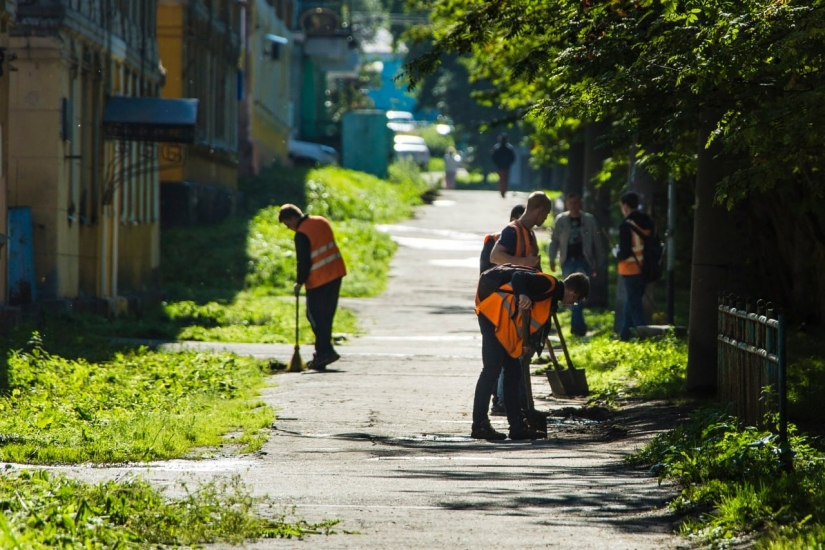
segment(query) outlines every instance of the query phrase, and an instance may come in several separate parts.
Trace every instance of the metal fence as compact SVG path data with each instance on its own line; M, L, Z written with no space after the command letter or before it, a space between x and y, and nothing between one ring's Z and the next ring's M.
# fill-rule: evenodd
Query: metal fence
M717 384L718 396L722 403L731 404L733 413L748 425L763 427L766 414L779 413L779 434L781 443L787 441L785 331L785 320L783 315L777 313L770 302L746 300L729 294L720 294L718 305L718 379Z

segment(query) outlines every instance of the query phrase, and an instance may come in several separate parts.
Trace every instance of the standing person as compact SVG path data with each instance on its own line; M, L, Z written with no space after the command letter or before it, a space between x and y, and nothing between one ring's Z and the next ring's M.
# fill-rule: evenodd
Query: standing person
M485 236L482 251L480 257L480 273L484 273L488 269L492 268L495 264L490 261L490 257L493 247L500 237L501 233L494 233ZM493 394L493 402L491 410L491 415L502 416L506 414L504 406L503 393L504 375L502 370L495 390ZM510 224L519 219L525 212L525 206L521 204L517 204L511 211L510 216Z
M491 159L496 168L499 177L498 188L502 198L504 198L509 186L509 175L510 169L516 158L515 149L508 141L507 134L503 133L498 136L498 143L494 145L491 151Z
M616 254L618 262L619 283L624 285L626 296L621 318L619 336L622 341L630 340L632 328L646 324L642 302L646 284L642 274L644 243L642 235L647 236L652 234L654 227L652 219L646 214L638 210L639 204L639 195L633 191L622 194L620 201L621 210L624 218L619 227L619 242Z
M483 246L480 257L480 273L482 273L495 265L490 260L491 253L494 246L500 237L501 232L485 235ZM525 205L519 204L512 208L510 215L510 223L512 223L519 219L525 212Z
M333 321L337 306L342 278L346 275L346 267L335 241L334 234L328 221L324 217L304 215L296 205L286 204L279 209L279 221L295 232L295 242L297 261L297 277L293 289L295 296L299 296L301 287L306 284L306 302L307 316L315 335L315 352L311 361L306 363L309 368L320 371L326 370L326 366L340 359L332 344L332 331Z
M563 278L575 272L584 273L593 277L597 276L597 270L604 257L602 244L598 232L598 226L595 216L582 210L582 199L578 193L569 193L565 200L566 211L556 217L548 249L549 265L552 273L556 270L556 257L558 253ZM571 334L583 337L588 331L584 316L582 303L572 306Z
M568 305L586 299L589 293L589 281L586 275L579 273L572 274L562 282L550 275L523 266L501 265L486 271L479 279L476 300L478 304L476 311L482 336L482 370L477 381L473 407L471 437L475 439L502 440L508 436L498 432L491 426L487 412L490 402L491 393L502 370L504 374L504 397L509 427L509 439L539 439L547 435L528 426L526 416L519 404L519 379L523 376L519 358L533 353L529 341L525 342L522 336L522 313L530 312L530 334L543 334L543 328L550 320L554 306L559 302Z
M444 157L445 171L445 188L450 189L456 189L456 180L457 172L459 167L460 159L455 148L449 145L446 150Z
M540 256L535 234L532 228L543 225L552 208L551 201L543 191L535 191L529 195L525 212L521 217L503 229L499 239L494 246L491 252L490 259L493 264L513 264L540 269Z

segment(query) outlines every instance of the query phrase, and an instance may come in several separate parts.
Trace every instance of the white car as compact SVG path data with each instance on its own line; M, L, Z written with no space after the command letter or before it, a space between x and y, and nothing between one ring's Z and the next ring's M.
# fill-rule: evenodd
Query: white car
M396 135L394 138L394 151L397 158L411 158L417 164L422 167L426 167L429 162L431 154L423 137L408 135Z
M386 112L386 116L388 121L387 127L394 132L400 133L413 131L415 128L415 124L413 114L407 111L397 111L391 110Z
M288 145L288 156L296 166L335 165L339 163L339 153L333 148L326 145L316 143L290 139Z

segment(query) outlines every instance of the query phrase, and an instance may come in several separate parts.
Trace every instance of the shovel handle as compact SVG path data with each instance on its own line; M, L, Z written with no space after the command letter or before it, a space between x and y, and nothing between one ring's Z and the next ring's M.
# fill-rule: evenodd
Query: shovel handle
M530 376L530 362L533 354L532 349L529 355L525 354L521 355L520 360L525 387L525 391L527 399L527 406L530 413L535 409L532 391L532 386ZM530 322L531 320L530 311L519 308L519 312L522 318L522 324L521 329L523 345L529 347L530 341Z
M560 341L563 352L565 356L566 363L571 370L575 370L569 354L558 318L557 313L553 312L553 317L554 321Z

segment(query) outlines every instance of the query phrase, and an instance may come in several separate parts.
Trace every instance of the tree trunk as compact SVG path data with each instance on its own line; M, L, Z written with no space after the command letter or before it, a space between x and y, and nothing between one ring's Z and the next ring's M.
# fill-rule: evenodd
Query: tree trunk
M737 230L734 215L723 206L716 204L714 198L717 185L726 174L725 160L717 139L710 147L706 147L707 138L715 127L716 119L708 116L699 133L699 140L695 197L693 255L691 278L688 349L687 390L694 393L714 393L717 385L717 297L722 290L737 292L731 285L737 262Z
M604 161L611 156L611 151L607 144L601 142L603 137L609 130L609 122L601 122L589 123L585 129L585 139L583 161L583 186L585 190L584 205L584 210L594 215L600 228L608 229L611 225L610 212L611 193L608 186L595 186L594 179L602 169ZM609 298L608 266L606 258L598 268L596 277L591 279L591 289L587 302L590 307L608 307ZM604 235L601 233L595 237L599 239L602 250L608 250L609 246Z
M563 188L563 194L576 193L583 194L584 168L585 146L584 140L577 135L572 138L568 154L567 174L565 180Z

